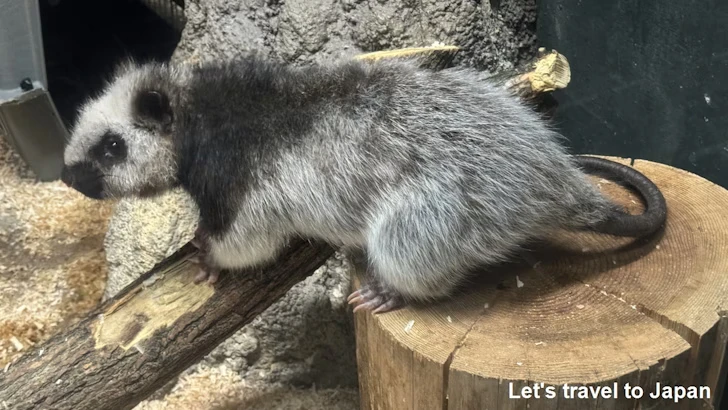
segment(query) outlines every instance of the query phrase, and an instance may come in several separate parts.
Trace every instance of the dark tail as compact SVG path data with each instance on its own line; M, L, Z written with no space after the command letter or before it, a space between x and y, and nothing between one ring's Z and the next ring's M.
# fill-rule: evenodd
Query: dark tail
M665 199L657 186L643 174L628 166L605 159L585 156L575 156L577 164L588 174L602 177L615 182L624 184L638 192L646 203L646 210L641 215L633 215L621 210L617 210L605 220L590 227L593 231L617 236L636 237L642 237L652 234L664 225L667 215L667 208Z

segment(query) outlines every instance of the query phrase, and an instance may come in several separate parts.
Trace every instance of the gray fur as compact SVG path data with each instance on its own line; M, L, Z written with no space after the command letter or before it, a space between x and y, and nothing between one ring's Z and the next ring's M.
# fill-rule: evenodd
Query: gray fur
M246 164L239 174L228 174L232 188L223 195L234 207L233 218L210 237L209 263L220 268L240 268L270 262L289 239L296 236L320 238L333 244L366 248L376 281L387 293L413 300L428 300L449 295L472 267L501 262L530 240L544 238L558 228L581 229L606 219L615 206L600 195L559 142L560 138L539 115L484 74L464 67L435 72L419 68L416 62L382 61L375 63L346 62L333 66L305 68L278 67L257 79L272 82L276 91L291 93L291 107L299 107L305 125L298 129L286 129L287 123L271 112L267 125L254 125L266 139L280 138L280 143L260 142L267 151L254 152L256 145L214 147L232 152L222 160ZM84 107L66 153L66 165L88 159L86 153L106 127L113 127L130 140L128 163L104 170L106 187L114 195L136 194L145 183L162 190L179 183L192 186L189 178L202 178L221 163L208 163L209 169L192 171L181 165L186 152L175 149L196 135L183 135L211 112L190 111L197 94L207 92L200 85L204 71L161 65L124 69L102 96ZM138 128L130 112L134 93L151 78L165 78L162 88L170 95L177 121L169 137ZM216 106L215 118L231 118L232 123L206 123L204 129L213 136L229 132L248 96L242 91ZM272 64L259 61L226 64ZM297 101L299 93L312 97ZM206 205L198 193L198 206ZM214 101L215 95L205 95L204 99Z

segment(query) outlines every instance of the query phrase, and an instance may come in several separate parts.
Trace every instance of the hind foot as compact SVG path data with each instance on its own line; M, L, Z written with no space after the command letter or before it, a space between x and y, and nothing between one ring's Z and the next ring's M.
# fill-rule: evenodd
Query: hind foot
M194 283L199 284L206 281L212 285L218 281L220 274L220 270L212 266L209 262L209 255L208 257L209 245L208 236L202 227L198 227L195 233L195 237L191 241L192 245L198 249L198 254L189 261L199 266L199 271L194 279Z
M350 305L355 305L353 311L365 310L370 311L375 314L383 313L399 309L405 306L403 298L395 292L387 291L383 290L380 286L376 286L366 285L351 294L347 300Z

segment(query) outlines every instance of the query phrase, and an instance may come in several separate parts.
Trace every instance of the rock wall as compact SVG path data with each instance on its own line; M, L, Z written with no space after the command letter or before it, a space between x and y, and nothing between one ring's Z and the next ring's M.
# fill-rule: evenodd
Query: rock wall
M187 23L173 60L179 62L220 58L253 51L295 64L330 61L363 52L412 46L423 46L438 42L463 47L454 63L495 71L510 68L535 54L535 0L492 0L488 2L468 0L242 0L186 0L185 5ZM210 368L231 369L248 382L277 383L296 386L341 387L355 388L356 382L355 345L350 311L344 301L349 289L348 261L338 254L311 277L298 285L257 319L220 346L189 372L209 372ZM192 237L198 213L187 195L179 190L152 200L123 200L116 209L106 241L109 264L109 280L105 296L113 295L130 281L181 246Z
M242 52L255 51L292 63L320 62L364 52L411 46L423 46L438 42L457 45L464 49L455 62L491 70L505 69L533 55L535 47L536 0L373 0L369 1L357 0L187 0L185 6L187 22L174 59L209 58L234 55Z

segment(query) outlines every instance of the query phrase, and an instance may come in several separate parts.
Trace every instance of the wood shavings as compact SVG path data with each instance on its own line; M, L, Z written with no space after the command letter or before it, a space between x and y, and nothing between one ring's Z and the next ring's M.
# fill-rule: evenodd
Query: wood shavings
M106 278L106 270L103 243L107 222L113 209L113 203L90 200L58 181L47 183L36 182L33 175L0 135L0 215L3 219L5 229L0 230L0 288L4 290L0 294L0 367L9 363L30 347L39 343L56 331L58 326L70 324L98 303Z
M181 377L179 381L163 399L145 401L136 406L134 410L201 409L217 408L222 409L244 409L267 410L295 409L338 410L353 410L358 408L357 391L353 389L296 389L278 386L273 387L254 385L250 385L235 372L223 366L219 368L202 368Z
M414 325L415 321L414 320L410 320L404 328L405 333L407 333L409 334L411 330Z
M31 346L39 342L49 335L44 329L39 329L34 323L20 320L16 321L12 320L6 320L0 323L0 363L6 363L9 365L10 361L17 357L26 346Z
M10 339L10 341L13 345L16 350L18 351L22 351L24 347L24 345L14 336L13 335Z
M448 315L446 318L448 322L449 323L453 323L452 318Z

